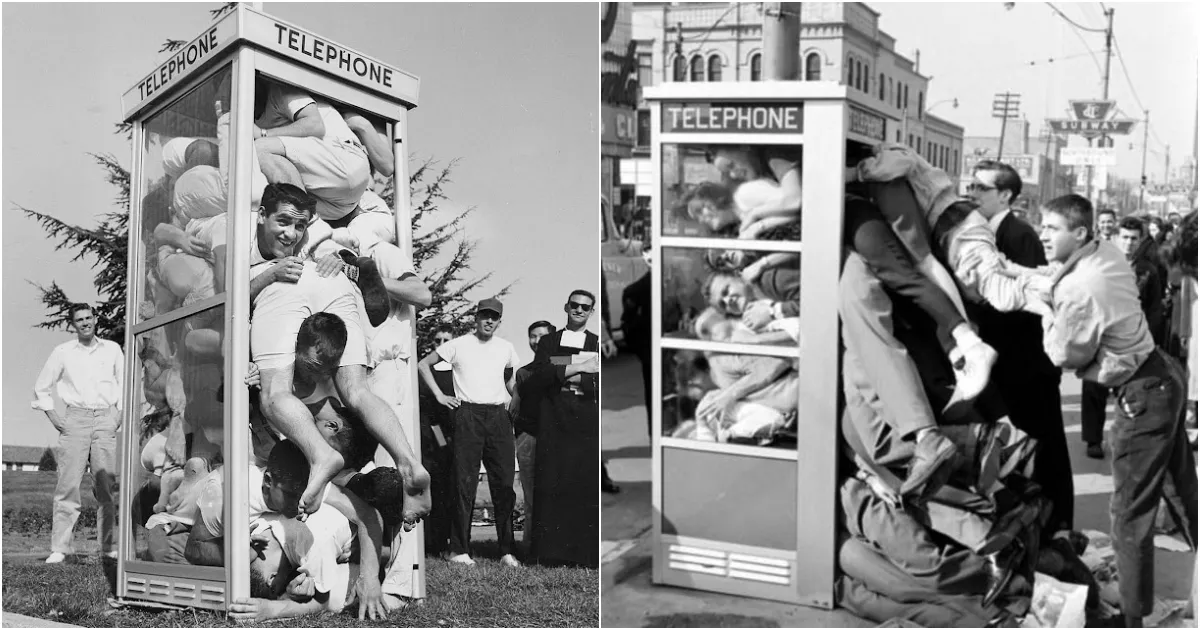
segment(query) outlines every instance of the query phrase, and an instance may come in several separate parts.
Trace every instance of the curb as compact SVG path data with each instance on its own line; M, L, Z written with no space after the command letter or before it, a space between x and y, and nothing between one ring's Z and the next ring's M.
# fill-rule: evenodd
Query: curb
M80 626L56 622L14 613L2 612L2 627L7 628L79 628Z

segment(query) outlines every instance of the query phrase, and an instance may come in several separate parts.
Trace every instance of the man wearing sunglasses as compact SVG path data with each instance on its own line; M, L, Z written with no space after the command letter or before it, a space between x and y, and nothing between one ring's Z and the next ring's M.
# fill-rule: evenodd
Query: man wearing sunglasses
M1042 346L1043 331L1040 317L1031 313L1014 312L1003 313L986 304L971 303L968 307L971 318L978 325L980 337L999 352L993 371L993 380L1008 409L1012 423L1039 441L1033 480L1042 486L1055 506L1045 532L1052 534L1073 527L1074 486L1062 412L1060 390L1061 370L1052 363ZM1022 180L1011 165L992 160L983 160L974 167L968 192L996 237L996 247L1011 262L1030 268L1036 268L1047 264L1045 251L1033 226L1012 214L1012 205L1022 193Z
M584 290L574 290L563 307L568 319L565 328L545 336L539 341L532 369L520 392L524 400L541 399L535 461L535 509L530 556L538 564L598 567L599 530L596 515L600 504L595 489L599 484L599 337L585 328L596 304L596 295Z

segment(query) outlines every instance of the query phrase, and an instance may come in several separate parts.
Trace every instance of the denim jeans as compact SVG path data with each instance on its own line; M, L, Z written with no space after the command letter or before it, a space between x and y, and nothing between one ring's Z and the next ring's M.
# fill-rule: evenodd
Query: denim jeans
M1165 499L1169 510L1192 549L1196 549L1197 525L1197 489L1196 464L1187 440L1183 419L1185 381L1181 366L1157 348L1129 380L1116 388L1117 412L1111 428L1110 441L1114 487L1110 507L1123 613L1128 617L1150 615L1154 605L1154 525L1160 500Z

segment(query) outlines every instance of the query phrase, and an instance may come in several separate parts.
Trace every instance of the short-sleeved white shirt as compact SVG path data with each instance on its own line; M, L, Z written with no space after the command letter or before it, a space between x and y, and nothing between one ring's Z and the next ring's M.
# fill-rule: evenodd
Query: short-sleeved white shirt
M326 278L318 274L314 263L306 261L298 283L274 282L262 290L254 301L254 311L251 323L251 359L262 369L278 369L294 363L297 334L301 325L308 316L318 312L327 312L342 318L347 330L347 341L340 366L367 365L366 341L360 315L358 288L342 272Z
M510 397L505 384L504 373L506 368L516 368L520 362L514 347L508 340L494 336L485 343L474 334L468 334L452 340L438 347L436 351L440 357L452 366L454 387L458 398L465 402L477 404L505 404Z
M354 532L347 518L335 508L323 503L318 510L309 516L305 523L312 535L311 539L286 536L286 531L278 519L269 518L268 522L288 559L297 570L313 579L315 589L319 592L329 594L326 610L339 611L346 606L346 596L349 590L349 568L347 564L353 549Z
M269 129L280 127L292 123L300 110L309 105L315 103L325 127L324 140L336 142L348 141L358 143L357 138L349 128L339 112L326 102L316 100L309 95L292 87L275 84L269 88L267 104L263 114L256 122L260 128Z

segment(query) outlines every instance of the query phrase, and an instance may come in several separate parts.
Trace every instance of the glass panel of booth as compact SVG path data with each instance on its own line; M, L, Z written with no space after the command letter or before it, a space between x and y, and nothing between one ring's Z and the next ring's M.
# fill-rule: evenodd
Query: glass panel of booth
M208 521L210 528L223 521L222 504L205 506L200 499L215 481L219 487L224 442L223 381L224 305L219 305L134 335L135 352L139 365L131 409L137 414L135 447L140 454L131 479L131 508L134 536L130 560L178 564L223 565L222 553L205 553L200 537L192 541L197 522Z
M231 66L227 65L142 123L142 191L140 237L145 275L135 321L143 322L220 294L224 288L226 217L228 205L230 149L229 140L229 113L231 109Z

